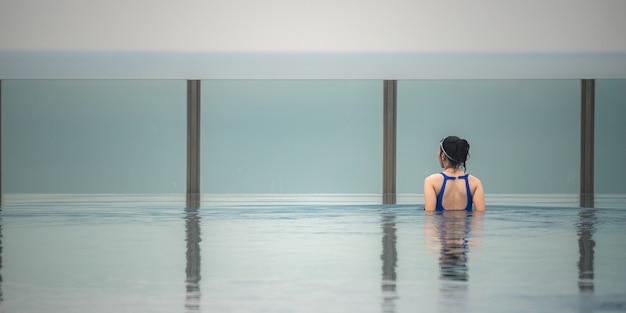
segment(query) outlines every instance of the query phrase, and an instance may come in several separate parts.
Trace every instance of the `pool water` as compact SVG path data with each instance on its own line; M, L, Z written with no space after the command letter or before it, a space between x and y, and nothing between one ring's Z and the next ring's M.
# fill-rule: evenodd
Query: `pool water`
M352 206L348 205L259 205L186 207L185 201L177 196L129 197L113 196L38 197L22 196L4 199L1 214L0 312L11 312L617 312L626 310L626 210L541 207L490 207L485 213L446 212L442 214L424 212L421 206L405 205Z

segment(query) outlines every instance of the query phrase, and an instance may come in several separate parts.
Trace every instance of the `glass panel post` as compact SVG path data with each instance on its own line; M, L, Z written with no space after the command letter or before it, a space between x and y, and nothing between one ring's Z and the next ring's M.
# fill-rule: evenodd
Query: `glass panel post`
M0 206L2 203L2 196L3 192L2 187L2 156L1 158L2 152L2 102L2 81L0 78Z
M200 191L200 177L199 173L200 167L200 80L188 80L187 83L187 197L188 201L197 202Z
M594 117L595 95L595 79L583 79L581 82L581 166L580 201L580 206L589 208L594 206Z
M397 80L384 80L384 115L383 136L384 140L383 177L383 204L396 204L396 141L397 101Z

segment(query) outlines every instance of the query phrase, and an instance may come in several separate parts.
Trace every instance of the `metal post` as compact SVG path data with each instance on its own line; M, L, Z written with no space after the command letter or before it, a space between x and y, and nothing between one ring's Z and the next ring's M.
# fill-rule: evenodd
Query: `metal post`
M186 197L187 201L186 212L186 238L187 248L186 257L187 261L186 270L186 297L185 306L186 312L196 312L200 311L200 240L200 227L198 211L200 204L200 106L201 84L199 80L187 80L187 186Z
M384 105L383 128L383 183L383 204L396 204L396 132L397 110L397 80L384 80Z
M2 203L3 194L2 183L2 157L1 159L2 151L2 130L1 132L2 126L2 81L0 78L0 206Z
M1 212L2 198L2 170L1 154L2 150L2 134L1 130L2 122L1 124L2 118L2 80L0 80L0 210ZM0 271L2 268L2 221L0 216ZM0 305L4 299L3 297L2 286L3 281L1 273L0 275Z
M595 79L583 79L581 82L581 156L580 207L591 208L594 206L594 122L595 100Z
M186 193L188 201L195 202L199 201L200 187L200 101L201 87L200 80L188 80L187 83L187 189Z

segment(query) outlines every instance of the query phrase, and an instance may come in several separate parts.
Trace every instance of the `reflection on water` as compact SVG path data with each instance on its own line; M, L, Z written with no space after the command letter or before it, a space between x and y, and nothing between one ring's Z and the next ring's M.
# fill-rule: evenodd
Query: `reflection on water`
M186 252L186 295L185 308L187 312L200 312L200 298L201 296L199 284L200 280L200 229L199 204L199 198L191 196L187 200L187 206L185 210L186 215L186 243L187 247Z
M2 271L2 246L3 248L2 241L3 237L2 236L2 219L0 215L0 305L1 305L3 301L2 282L3 284ZM2 211L1 202L0 205L0 214ZM1 198L1 194L0 196Z
M578 264L579 275L578 284L580 293L593 293L594 289L594 252L595 242L593 239L593 235L595 231L595 225L597 221L597 217L595 215L595 209L588 209L580 211L579 215L579 221L577 225L578 238L580 256Z
M212 207L207 219L197 202L145 200L81 197L74 201L55 198L30 198L3 204L0 213L1 312L120 312L363 312L574 312L623 311L626 306L626 274L623 269L626 210L545 209L508 207L491 210L484 214L460 212L428 213L409 206L325 207L264 206ZM483 221L490 233L481 235ZM602 245L602 253L596 249L595 242ZM424 245L433 254L424 254Z
M469 277L468 259L470 247L479 243L478 239L481 233L483 212L449 211L442 212L425 212L425 236L427 246L434 247L438 250L438 256L441 304L443 308L455 310L463 308L466 300Z
M382 280L383 302L383 312L388 313L395 312L395 301L397 297L396 286L396 269L398 257L396 245L396 226L395 222L396 216L391 212L384 212L382 224L383 237L382 239L383 249L381 257L382 261Z

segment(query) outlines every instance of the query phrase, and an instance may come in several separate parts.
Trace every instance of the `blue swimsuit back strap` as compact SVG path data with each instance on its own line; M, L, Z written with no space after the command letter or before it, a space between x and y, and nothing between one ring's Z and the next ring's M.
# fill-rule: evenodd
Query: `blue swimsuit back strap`
M440 192L437 196L436 211L443 211L444 209L442 205L443 196L447 182L448 180L461 179L465 180L467 199L467 204L465 208L466 211L472 211L472 207L473 205L471 191L469 184L468 174L456 177L449 176L442 172L441 173L444 179Z

